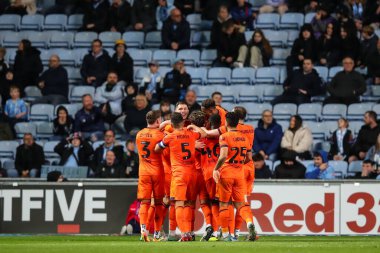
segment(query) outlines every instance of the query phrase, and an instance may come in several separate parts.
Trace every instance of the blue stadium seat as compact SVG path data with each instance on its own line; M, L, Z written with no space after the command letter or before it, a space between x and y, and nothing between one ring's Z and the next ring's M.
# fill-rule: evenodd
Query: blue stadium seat
M70 114L73 118L77 112L78 111L82 108L82 104L80 103L72 103L70 104L62 104L62 105L63 106L67 109L69 116ZM57 112L57 110L59 106L61 106L61 105L59 105L57 107L56 105L55 111L55 115Z
M313 143L312 152L317 152L322 150L326 152L329 152L331 148L331 145L329 141L319 140L314 140Z
M334 173L336 178L341 179L345 178L347 175L348 165L346 161L329 161L329 165L333 167L334 169Z
M340 104L327 104L323 106L322 112L322 116L323 120L337 120L342 117L346 117L347 108L346 105Z
M53 137L53 129L54 127L52 122L41 122L41 123L37 125L37 139L49 139L52 135Z
M144 32L134 31L127 31L129 32L125 32L122 36L123 41L124 40L127 45L128 48L141 48L144 44L144 38L145 36Z
M53 51L40 49L39 48L40 52L40 57L41 61L44 66L48 66L49 61L50 57L53 53Z
M358 172L362 172L362 161L354 161L350 163L348 167L348 172L352 172L356 173Z
M281 164L281 161L279 160L275 161L273 164L272 171L274 172L277 166Z
M297 113L301 116L303 120L309 120L318 121L321 116L322 110L322 106L321 104L313 103L307 103L303 104L300 104L298 107L298 111Z
M74 33L70 32L62 32L54 31L56 32L52 32L51 35L49 46L51 48L72 48L74 43Z
M99 35L99 39L102 41L103 45L103 47L108 48L113 48L115 45L115 41L121 39L121 33L117 32L105 31L106 32L101 32Z
M186 69L187 73L191 76L192 81L192 85L204 85L207 79L207 69L202 67L198 68L189 67L187 68Z
M15 170L15 161L13 160L5 160L3 163L3 167L7 172L11 170Z
M286 59L290 54L290 49L277 48L273 48L273 54L271 60L271 64L274 65L280 65L285 66L286 64Z
M278 66L280 69L280 84L283 84L287 77L287 73L286 68L285 66Z
M61 14L52 14L46 16L43 25L43 30L58 30L62 31L66 30L66 26L68 22L68 18L67 15Z
M337 121L338 120L325 120L321 122L325 123L324 124L326 129L326 135L328 138L331 137L332 133L338 128Z
M139 68L135 73L134 78L134 82L139 85L140 85L144 77L149 74L149 69L147 68Z
M222 93L223 95L223 103L235 103L237 99L239 92L236 88L235 86L216 85L215 85L214 84L215 90L216 91L218 91Z
M0 141L0 158L3 159L3 158L14 159L16 154L16 150L19 145L20 144L16 141Z
M263 90L263 102L269 102L273 100L276 97L282 94L283 92L283 87L280 85L261 85L261 86Z
M77 66L81 66L82 63L85 56L86 55L89 53L89 49L87 48L77 48L73 50L75 52L76 58L76 64Z
M231 102L224 102L224 100L221 106L223 108L227 111L232 111L233 109L236 105L235 103ZM223 97L224 99L224 96Z
M202 50L200 58L200 66L207 66L207 67L211 66L214 61L217 57L217 50L213 49L205 49L203 50Z
M44 16L39 14L35 14L33 15L24 15L21 20L20 29L23 30L31 30L40 31L42 27L44 19Z
M105 52L106 50L108 54L111 58L113 56L115 52L114 48L104 48Z
M256 70L255 83L258 84L277 84L279 83L280 73L280 69L276 67L261 67L263 68L259 68Z
M336 67L331 67L329 70L328 78L328 82L330 82L335 75L339 72L343 70L343 67L341 66L334 66Z
M199 50L191 49L186 49L182 50L179 50L177 54L177 58L183 59L186 61L184 62L186 66L190 66L194 67L198 66L200 59L200 52Z
M158 50L155 50L153 53L153 60L157 61L160 65L161 66L171 66L176 57L176 51L172 50L169 50L162 49Z
M21 16L13 14L3 14L5 15L0 15L0 30L12 30L16 31L19 30L20 25L21 21Z
M240 87L238 96L239 103L248 102L253 102L257 103L261 101L263 93L262 86L258 85L251 86L245 85L235 85L234 88L236 88Z
M278 119L279 120L288 120L291 116L296 114L297 112L297 106L296 104L286 103L282 103L280 104L276 104L273 108L273 112L274 118Z
M288 47L292 47L292 46L294 42L299 36L299 31L291 30L288 31L287 45Z
M66 68L68 75L69 84L73 85L78 84L82 82L82 78L80 73L80 69L78 68L70 67L66 67Z
M24 134L26 133L30 133L34 136L36 136L37 130L37 129L36 125L32 122L19 122L21 123L17 123L14 128L16 133L16 135L18 139L22 139Z
M143 49L130 49L132 50L128 50L128 52L133 60L134 62L134 66L140 66L147 67L148 63L152 60L152 52L151 50Z
M229 85L231 76L231 70L230 68L222 67L217 67L215 68L211 68L208 70L207 79L207 84L218 84Z
M271 46L274 47L285 47L287 44L288 33L285 31L284 31L265 30L264 29L264 34L270 43Z
M255 74L256 70L254 68L248 67L244 67L246 68L236 68L232 70L231 77L231 85L240 85L238 84L252 85L254 82L255 78Z
M293 13L287 12L289 13L285 13L281 16L280 21L279 28L282 29L294 29L299 30L304 23L304 15L301 13Z
M313 137L314 140L326 140L327 136L329 136L329 131L327 130L325 125L324 122L305 121L303 124L304 127L307 127L311 130Z
M256 20L255 25L256 28L265 29L277 29L278 25L279 27L280 19L280 15L276 13L261 13L263 14L259 14Z
M197 95L197 100L198 102L202 102L204 100L208 98L210 98L212 93L215 92L215 87L212 85L208 86L191 86L191 89L195 91Z
M161 33L160 31L152 31L147 33L145 39L145 47L148 48L159 48L161 45L162 44Z
M194 30L199 30L201 26L202 21L201 14L190 14L186 16L186 20L189 22L190 26L191 29Z
M262 112L265 110L272 110L272 105L268 103L251 103L247 102L249 103L242 103L238 104L246 108L247 112L247 116L248 120L257 120L261 119L262 115Z
M91 44L93 40L98 38L98 34L94 32L79 32L75 34L74 41L74 47L78 48L82 47L83 48L91 48Z
M19 43L22 39L26 39L28 38L28 34L23 32L15 32L9 31L6 31L2 32L4 37L3 39L2 46L8 48L17 48L19 44Z
M90 94L93 98L95 93L95 88L91 86L74 86L72 90L70 95L69 100L71 103L74 102L81 102L81 97L85 94Z
M47 141L43 146L44 153L47 160L58 159L61 157L56 153L54 151L55 145L56 147L59 143L59 141Z
M350 122L353 121L357 120L362 121L364 116L365 112L368 111L372 110L373 104L371 103L356 103L348 106L347 113L347 118Z
M33 101L37 98L41 97L42 95L40 89L36 86L26 86L24 90L25 95L24 100L28 101L29 102Z
M211 40L210 39L210 31L191 31L191 39L190 44L192 48L207 48L210 44Z
M14 62L16 55L18 49L16 48L7 48L6 52L5 59L8 64L13 65L14 63Z
M373 104L372 110L378 113L380 112L380 104L375 104L374 106Z
M72 67L76 66L77 58L77 56L73 50L65 49L59 48L61 49L55 49L51 51L53 53L59 56L60 58L61 64L64 66L68 66Z
M321 66L314 66L314 68L318 73L320 77L321 77L324 82L327 82L328 78L328 74L329 70L327 67Z
M67 24L67 30L77 30L82 27L83 21L83 14L73 14L69 16Z
M351 129L352 133L357 136L361 128L364 124L362 121L351 121L353 122L349 122L349 129Z
M28 35L28 38L31 42L34 47L42 48L46 48L49 46L49 42L51 37L51 34L48 32L33 32Z
M31 106L29 118L32 121L52 121L54 117L54 106L50 104L35 104Z
M307 23L311 23L311 22L314 17L316 13L314 12L309 12L311 13L307 13L305 16L304 22L305 24Z

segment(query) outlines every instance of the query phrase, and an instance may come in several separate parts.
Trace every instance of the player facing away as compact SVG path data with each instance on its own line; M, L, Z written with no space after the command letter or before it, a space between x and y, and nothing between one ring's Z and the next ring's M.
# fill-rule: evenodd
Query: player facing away
M208 121L208 119L211 115L216 114L218 114L221 118L221 122L223 127L225 125L226 115L227 112L222 108L221 107L216 105L214 100L212 99L207 99L203 101L201 106L202 112L204 112L206 116L206 120ZM209 126L206 127L209 128Z
M233 112L226 113L226 120L228 132L224 133L219 137L220 153L218 161L213 172L213 177L218 185L219 201L220 204L219 217L222 229L222 236L224 241L232 241L237 240L229 233L228 226L229 215L228 206L230 199L240 215L247 224L247 228L249 232L248 239L252 241L256 240L256 234L255 227L253 223L253 216L250 207L245 204L245 197L247 189L244 174L243 165L249 162L252 158L252 154L251 145L247 137L236 129L239 123L239 118L237 114Z
M206 137L206 133L201 129L193 125L189 125L186 129L184 126L185 121L180 113L174 112L171 118L171 123L173 127L173 132L165 136L161 142L156 145L155 151L160 152L168 147L170 151L170 158L172 170L171 188L170 197L175 200L176 220L181 233L181 237L180 241L187 241L191 240L191 235L192 211L190 207L190 200L194 199L194 188L195 184L194 180L195 166L195 144L196 140Z
M162 226L164 215L163 196L164 198L164 170L161 155L155 152L154 151L156 144L160 142L164 137L163 131L158 130L161 122L161 115L160 111L149 111L146 115L147 127L137 133L136 140L139 157L139 170L138 193L138 198L141 202L140 211L140 216L141 234L144 241L149 241L147 223L148 225L148 211L151 204L151 198L153 195L155 207L154 228L155 231L153 240L160 241L161 239L160 231Z

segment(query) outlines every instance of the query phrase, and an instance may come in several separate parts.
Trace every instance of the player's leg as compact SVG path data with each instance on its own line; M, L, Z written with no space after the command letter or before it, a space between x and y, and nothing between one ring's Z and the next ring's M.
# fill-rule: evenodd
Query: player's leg
M206 188L206 183L202 175L202 180L200 180L201 182L199 185L200 191L199 196L200 206L205 219L206 227L203 237L202 236L201 241L208 241L212 235L213 231L213 221L211 205L211 201Z
M161 235L161 230L164 219L165 208L164 205L163 201L165 189L164 188L164 175L153 176L153 194L155 206L154 227L154 240L158 241L162 240Z
M175 201L173 196L174 188L174 184L172 181L172 174L166 173L165 174L165 193L170 202L169 203L170 207L169 212L169 235L168 240L171 241L177 241L178 239L176 235L177 222L176 219Z
M229 221L228 225L229 231L231 235L234 235L235 229L235 209L233 204L232 201L229 204L228 208L229 214Z
M179 228L181 232L181 241L188 241L188 236L189 230L188 219L186 219L185 212L185 202L187 199L187 195L186 195L189 179L189 175L184 174L180 174L178 175L173 175L172 181L173 187L171 193L175 200L176 220Z
M185 221L187 225L190 232L189 240L190 240L194 241L195 239L194 227L195 217L195 207L197 198L200 192L200 184L198 180L200 174L203 177L200 170L197 170L190 174L189 173L187 188L187 194L186 196L187 200L185 203Z
M151 202L152 186L150 183L150 177L148 176L141 176L139 177L138 188L138 198L141 202L139 212L141 230L141 234L144 240L145 241L149 241L148 234L149 228L147 227L148 219L148 212Z
M219 211L219 219L222 231L222 236L223 240L227 241L231 241L232 240L229 232L229 219L230 215L229 210L229 202L231 198L233 185L234 184L234 180L229 178L222 178L220 179L219 188L219 204L220 202Z

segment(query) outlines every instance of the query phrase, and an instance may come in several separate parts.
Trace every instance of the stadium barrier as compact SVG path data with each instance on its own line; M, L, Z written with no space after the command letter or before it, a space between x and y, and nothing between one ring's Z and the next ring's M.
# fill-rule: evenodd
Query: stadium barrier
M255 217L255 223L259 234L268 235L380 235L380 181L318 181L256 180L253 194L248 199ZM87 180L75 182L51 183L44 181L4 179L0 181L0 233L29 233L110 234L119 233L121 227L124 223L129 206L136 198L137 182L132 180L113 180L99 181ZM197 233L202 233L204 229L204 221L200 208L196 208L196 226Z

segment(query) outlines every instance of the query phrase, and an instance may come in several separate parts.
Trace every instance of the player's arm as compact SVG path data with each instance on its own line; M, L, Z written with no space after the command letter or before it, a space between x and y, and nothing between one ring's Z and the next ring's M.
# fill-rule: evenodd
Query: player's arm
M165 120L167 121L164 121L160 124L159 129L162 130L166 127L166 126L171 124L171 121L169 120Z
M252 150L248 150L245 158L244 163L245 164L250 163L248 162L252 161Z
M205 131L199 127L196 126L192 124L188 126L187 129L192 130L195 132L199 133L200 134L200 138L205 138L207 135Z
M216 183L219 183L220 177L220 171L219 171L222 166L225 162L227 158L228 152L228 147L226 146L224 146L220 148L220 154L217 162L213 171L213 177Z
M161 153L164 149L168 147L169 143L169 136L165 136L162 140L163 141L158 142L155 147L154 151L157 153Z
M203 129L206 133L208 138L209 137L217 137L221 134L220 133L218 129L207 130L206 128L202 128L202 131Z

